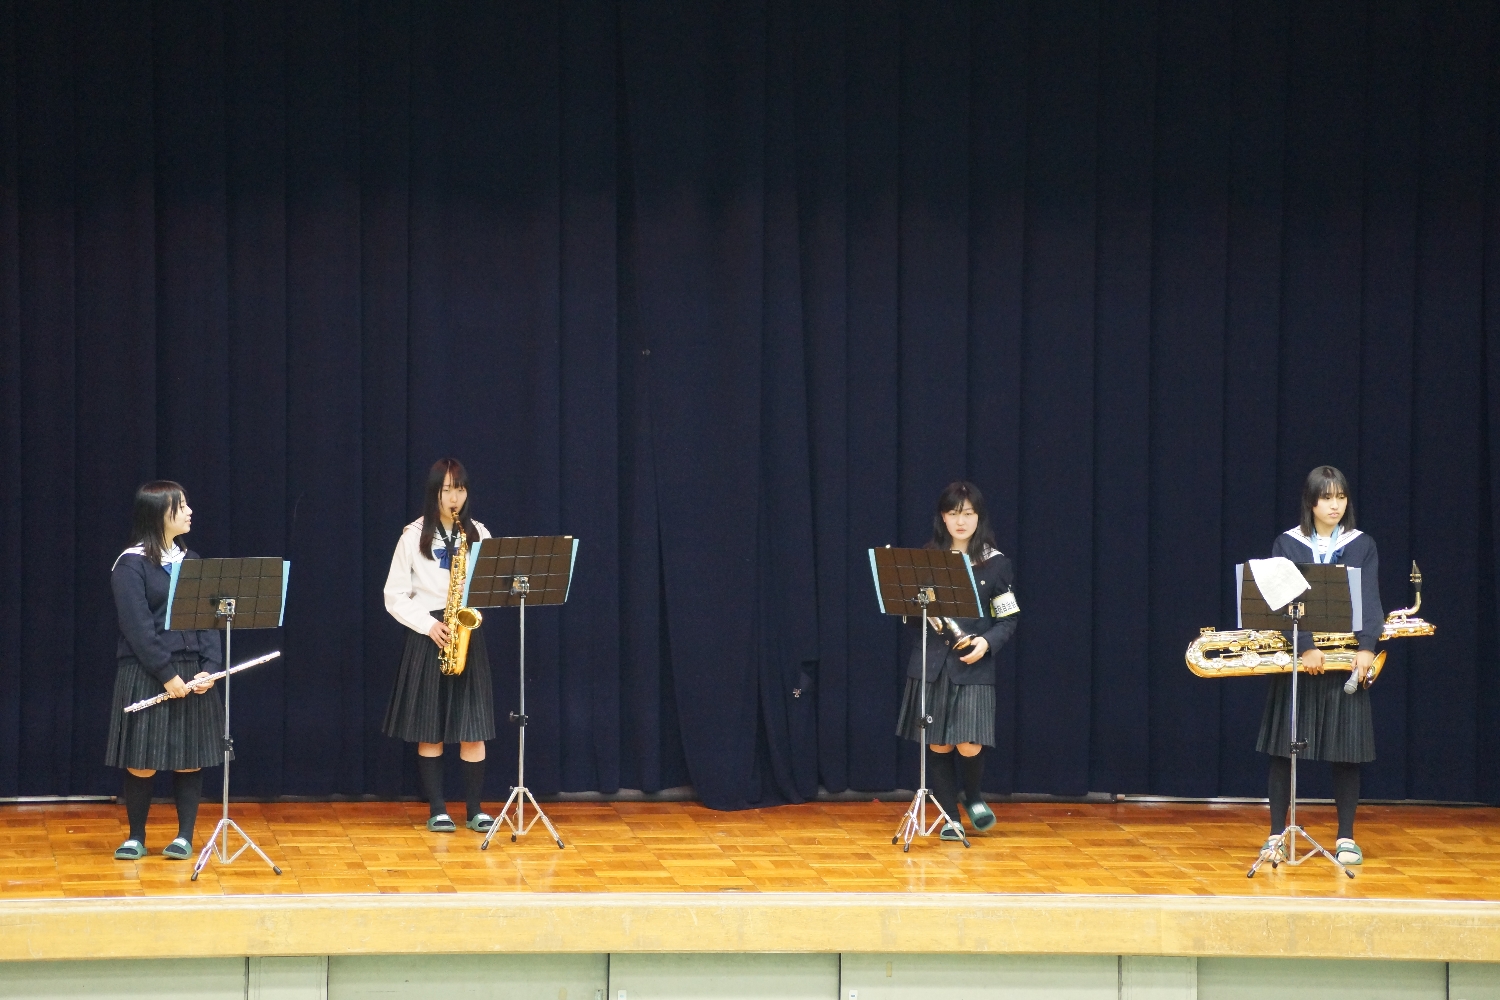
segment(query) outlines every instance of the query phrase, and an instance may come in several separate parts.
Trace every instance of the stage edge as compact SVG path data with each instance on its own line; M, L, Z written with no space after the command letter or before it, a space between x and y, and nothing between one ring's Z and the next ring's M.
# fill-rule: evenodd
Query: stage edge
M253 896L182 898L43 900L0 903L0 961L105 958L362 955L444 953L848 952L1137 955L1146 956L1351 958L1500 962L1500 903L1276 898L966 894L619 894L602 895L536 894Z

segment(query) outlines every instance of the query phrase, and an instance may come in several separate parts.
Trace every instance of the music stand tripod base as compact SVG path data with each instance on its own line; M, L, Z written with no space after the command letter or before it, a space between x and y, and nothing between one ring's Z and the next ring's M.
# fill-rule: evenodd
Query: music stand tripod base
M941 805L931 795L930 791L924 787L919 789L903 817L896 833L892 838L892 844L902 843L903 852L909 852L912 841L919 835L928 836L951 823L960 834L962 842L966 848L972 846L960 823L951 819ZM925 808L928 801L937 812L930 824L925 823Z
M481 850L487 850L490 841L503 824L511 830L510 839L513 843L530 831L538 821L542 822L559 849L564 848L564 843L529 789L523 786L513 787L501 811L497 816L481 845ZM525 804L529 800L534 812L528 822L525 817Z
M1271 837L1247 873L1247 878L1252 878L1265 862L1270 861L1273 870L1284 864L1291 866L1300 865L1321 854L1350 879L1355 878L1355 873L1336 859L1301 827L1288 825L1282 832ZM1299 834L1311 845L1312 849L1298 858L1295 853L1295 838ZM1283 846L1287 850L1282 853Z

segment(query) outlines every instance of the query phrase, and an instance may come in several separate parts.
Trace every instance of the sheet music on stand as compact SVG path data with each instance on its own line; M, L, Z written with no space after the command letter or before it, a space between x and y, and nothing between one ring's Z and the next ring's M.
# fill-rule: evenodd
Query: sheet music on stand
M1297 568L1310 585L1309 589L1294 599L1294 603L1301 603L1304 609L1297 623L1301 631L1326 632L1348 632L1361 630L1361 603L1355 598L1360 582L1360 569L1340 565L1320 564L1299 564ZM1238 628L1246 629L1286 631L1291 624L1285 608L1271 609L1262 597L1249 564L1237 564L1236 569Z

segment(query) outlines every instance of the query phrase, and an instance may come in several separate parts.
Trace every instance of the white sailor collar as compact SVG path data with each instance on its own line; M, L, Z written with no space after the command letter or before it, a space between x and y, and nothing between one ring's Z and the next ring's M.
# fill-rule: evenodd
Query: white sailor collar
M164 568L182 561L185 556L185 549L174 542L173 547L170 551L163 551L161 558L161 564ZM145 556L144 546L136 545L127 548L120 553L111 568L111 573L117 567L120 560L126 554Z
M1330 554L1342 550L1351 542L1363 534L1359 529L1350 529L1340 533L1336 546L1330 550ZM1310 552L1316 552L1314 540L1303 534L1299 526L1288 530L1283 534L1308 547Z

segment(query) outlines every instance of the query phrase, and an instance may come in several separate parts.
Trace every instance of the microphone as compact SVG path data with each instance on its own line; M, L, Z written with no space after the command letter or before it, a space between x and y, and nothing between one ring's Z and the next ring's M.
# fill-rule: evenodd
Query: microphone
M1343 687L1344 693L1351 695L1355 693L1359 685L1359 672L1357 667L1351 670L1350 678Z

